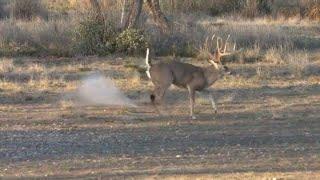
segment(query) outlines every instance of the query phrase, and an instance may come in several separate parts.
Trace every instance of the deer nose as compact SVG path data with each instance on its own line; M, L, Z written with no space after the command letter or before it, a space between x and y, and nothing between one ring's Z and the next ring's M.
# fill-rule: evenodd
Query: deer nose
M233 74L227 66L223 66L225 72L230 75Z

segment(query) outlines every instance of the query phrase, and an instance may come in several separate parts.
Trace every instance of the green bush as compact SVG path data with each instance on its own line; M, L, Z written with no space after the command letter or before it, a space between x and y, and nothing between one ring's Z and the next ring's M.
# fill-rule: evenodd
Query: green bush
M116 32L114 26L110 23L106 23L102 20L97 19L93 17L90 17L86 19L79 23L78 27L76 28L75 37L76 46L75 47L75 52L82 55L95 55L95 54L103 56L114 52L115 50L115 40Z
M125 30L118 35L116 39L116 43L117 51L120 52L130 54L138 54L144 52L148 45L146 38L143 33L142 31L135 29L128 29L126 30Z

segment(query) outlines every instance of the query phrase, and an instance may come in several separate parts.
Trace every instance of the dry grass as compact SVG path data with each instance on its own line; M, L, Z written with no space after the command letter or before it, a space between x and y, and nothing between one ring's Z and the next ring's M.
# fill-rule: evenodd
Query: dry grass
M31 19L39 17L44 18L48 17L48 13L43 4L40 0L24 0L22 1L13 1L12 5L11 3L12 13L13 17L17 19L31 20Z
M157 52L167 52L161 49L161 44L168 44L163 48L167 48L173 44L182 46L183 42L191 44L193 49L199 49L198 56L200 58L207 58L206 49L203 45L205 43L205 39L212 36L214 34L223 38L226 38L230 33L231 37L230 42L236 42L238 49L243 48L244 50L242 56L232 58L241 61L259 61L264 53L270 49L283 49L288 53L295 50L312 49L317 49L320 42L316 33L319 26L319 22L299 18L281 19L274 19L265 17L248 20L235 16L217 17L213 17L200 14L178 14L174 16L174 31L170 38L164 37L158 34L152 34L152 38L157 39L162 39L162 41L152 41L154 47L158 47L154 50ZM147 27L148 31L154 32L153 28ZM215 42L211 42L210 38L209 39L209 44L215 44ZM188 52L186 47L184 52ZM209 47L216 47L214 45ZM178 38L182 36L183 38Z
M240 62L245 63L250 63L257 62L261 61L261 58L262 54L260 46L256 44L253 48L251 48L247 49L242 52L241 53L239 59Z
M267 180L288 179L309 179L320 178L320 173L318 172L298 172L284 173L280 172L268 173L267 173L245 172L247 173L228 173L212 175L212 174L187 175L180 175L164 176L166 175L160 176L162 175L154 176L148 176L150 177L142 176L137 177L135 178L147 180L148 179L158 179L177 180L187 180L192 179L207 180L211 179L224 180L236 179L237 180L245 179L256 180L262 180L260 179Z
M111 178L116 177L144 179L282 179L309 179L319 177L319 98L320 67L319 56L319 23L297 17L287 19L257 18L250 20L245 20L232 16L214 18L199 14L188 15L182 14L173 18L177 23L174 28L176 33L188 40L197 48L203 45L205 37L215 34L224 38L230 33L232 38L243 51L228 59L227 65L236 73L216 82L212 88L219 110L218 114L213 115L207 97L196 95L196 110L199 120L190 121L187 117L188 109L187 91L173 88L165 95L168 106L164 115L159 116L158 112L149 103L149 93L154 88L145 76L143 69L145 65L143 58L88 57L66 58L47 57L43 58L16 57L10 58L0 58L0 137L1 141L0 154L4 156L0 161L0 178L19 176L23 178ZM73 40L70 34L77 22L73 19L70 24L68 19L58 18L53 20L34 19L28 22L9 19L0 21L0 55L34 54L73 55L72 46ZM79 106L75 94L82 79L93 71L97 71L112 79L121 90L139 105L137 109L108 106ZM115 7L112 11L105 11L119 22L119 1L103 1L105 8ZM58 13L77 7L77 2L70 0L73 5L50 9ZM200 66L208 63L192 59L182 60ZM202 48L199 55L203 59L208 58L206 52L210 49ZM189 2L190 7L196 8L205 4L195 4L205 1ZM54 1L61 4L67 1ZM155 30L147 28L147 32ZM154 36L159 39L163 36Z
M283 56L283 52L280 52L282 51L275 48L271 48L267 50L264 57L264 61L268 63L277 64L282 64L284 63Z
M59 103L60 107L63 109L69 109L73 107L75 107L75 105L74 101L70 100L61 100Z
M0 83L0 91L11 92L19 92L24 89L23 88L21 85L21 84L9 81L4 79L5 80L1 80Z
M11 90L15 92L20 91L27 92L40 91L55 91L61 88L65 88L67 90L74 90L77 83L65 81L64 74L70 73L69 71L68 64L60 69L63 71L57 71L58 68L56 66L52 66L48 67L42 64L32 62L25 64L24 61L25 59L26 61L30 58L2 58L0 61L0 72L2 77L1 88L9 91ZM71 73L79 71L78 66L74 66ZM21 63L14 63L19 62Z
M237 42L239 48L244 48L248 51L255 51L258 46L263 52L273 48L300 49L316 49L319 42L316 31L319 26L319 22L297 17L293 17L288 19L282 18L275 19L268 17L260 17L249 20L235 16L215 17L208 16L204 14L190 14L176 13L174 16L174 28L173 36L186 37L184 38L174 38L170 39L162 37L158 34L153 34L155 31L154 27L150 25L153 21L147 21L146 17L141 18L144 25L140 26L145 29L153 39L163 39L163 41L152 41L156 51L163 52L172 52L168 50L166 51L162 50L169 47L156 45L170 41L178 41L170 43L172 45L176 44L179 48L183 41L188 41L184 44L191 44L179 50L176 54L183 55L194 55L194 48L198 48L203 44L205 37L215 34L219 36L224 37L231 33L232 40ZM40 54L62 56L72 56L76 55L74 47L75 43L73 37L74 30L82 16L78 13L70 13L66 18L54 18L47 21L42 19L34 19L30 21L17 21L10 19L0 21L0 55L20 55L18 54L31 55ZM119 23L121 2L111 2L103 1L103 9L106 9L108 20L112 22L118 27ZM71 9L75 5L68 6L65 9ZM163 47L159 51L158 47ZM88 6L84 6L88 10ZM204 54L200 52L200 56ZM61 5L61 2L56 3Z
M318 145L298 138L317 138L307 134L317 135L319 131L317 117L319 96L317 92L320 80L318 75L289 77L276 77L270 69L278 71L282 68L287 68L288 63L293 63L300 59L309 59L304 52L296 52L295 56L276 66L269 62L246 64L230 64L230 68L238 72L236 75L219 80L213 87L214 95L220 112L213 116L207 98L197 95L196 111L201 119L193 121L187 120L188 108L187 92L173 88L167 95L168 107L166 111L167 115L158 117L153 107L146 103L149 93L153 86L135 70L124 66L126 61L143 67L144 58L126 58L119 60L112 57L105 58L53 59L14 58L5 58L5 64L14 64L13 71L4 70L5 75L19 74L13 79L3 79L0 83L1 117L1 133L13 133L14 143L23 143L25 154L18 153L18 157L41 152L47 160L36 159L39 154L30 157L26 156L27 161L10 161L10 164L0 163L0 176L6 177L21 176L28 178L63 177L99 177L105 174L115 176L125 174L130 178L144 179L153 178L183 179L187 178L220 179L245 178L249 179L274 178L318 177L317 168L319 164L318 153ZM140 104L138 109L123 108L110 106L80 106L72 95L84 76L92 70L102 72L105 76L112 77L120 89ZM46 143L36 146L34 151L30 150L34 145L25 146L25 143L45 141L52 143L48 151ZM298 135L297 141L282 144L274 142L280 138L290 138ZM18 82L22 72L28 75L38 75L27 81ZM108 142L112 147L121 146L120 150L108 155ZM205 63L190 59L186 61L196 65ZM24 133L28 135L20 139L15 133ZM184 145L186 140L187 146L181 150L172 149ZM138 144L151 138L156 138L145 144ZM152 147L156 149L156 154L143 154L153 151ZM294 168L295 172L287 171L287 167ZM52 147L54 155L47 156ZM262 68L260 74L255 71L258 67ZM252 140L249 145L243 137ZM270 168L286 169L280 172ZM208 175L205 170L216 173ZM158 175L167 171L169 175ZM1 151L11 151L10 147ZM136 155L141 149L145 149L140 154ZM122 151L130 152L123 156ZM310 173L304 172L307 166ZM202 141L192 140L199 137ZM261 168L263 172L254 172ZM165 148L158 152L157 148ZM191 176L190 172L198 172ZM160 137L161 143L156 142ZM194 145L191 150L189 144ZM302 69L294 69L298 72ZM168 146L167 141L172 142Z
M305 37L297 37L297 32L298 34L300 30L299 26L303 26L307 32L309 27L305 25L300 25L296 23L285 22L285 27L282 22L275 20L271 20L267 21L264 19L255 19L251 21L234 18L218 18L214 20L208 18L207 20L202 20L198 22L201 28L209 34L215 34L222 37L226 37L229 33L233 39L230 40L236 41L239 47L248 47L252 48L258 46L261 48L266 49L274 47L277 48L282 47L297 48L300 41L303 41ZM303 22L305 23L307 22L299 19L299 22ZM310 22L309 26L314 26L314 24Z
M3 58L0 62L0 73L4 73L2 74L8 73L13 71L15 67L12 59L7 58Z
M0 50L0 55L25 55L44 54L48 54L60 56L67 56L71 54L73 44L72 39L72 32L74 29L74 24L72 19L64 20L45 21L40 19L29 21L9 20L0 21L0 46L3 50Z
M298 77L303 77L303 74L306 67L309 66L310 62L310 59L308 53L304 52L294 52L287 55L286 60L288 64L289 69L291 73Z

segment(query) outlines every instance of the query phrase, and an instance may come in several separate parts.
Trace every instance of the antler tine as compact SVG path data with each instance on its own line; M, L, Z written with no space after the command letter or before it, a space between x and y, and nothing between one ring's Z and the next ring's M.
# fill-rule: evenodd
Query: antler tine
M219 51L223 48L221 46L220 48L220 43L222 40L222 38L221 37L217 37L217 48ZM220 41L220 42L219 43L219 41Z
M215 34L213 34L211 38L212 42L215 37Z
M212 43L213 45L213 41L216 35L214 33L211 38Z
M207 51L209 49L208 46L208 41L209 37L206 37L205 43L205 47L204 47Z
M216 45L216 49L219 50L219 37L217 37Z
M228 41L230 37L230 34L229 34L225 42L224 47L223 53L226 53L227 45Z
M236 51L236 42L235 42L233 47L233 51Z

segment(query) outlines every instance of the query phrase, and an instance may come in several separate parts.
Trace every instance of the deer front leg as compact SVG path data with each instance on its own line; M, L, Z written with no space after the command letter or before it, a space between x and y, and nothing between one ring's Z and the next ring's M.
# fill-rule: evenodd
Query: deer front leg
M213 109L216 115L217 112L217 107L212 94L210 92L209 96L212 106Z
M213 111L216 113L217 113L217 107L213 97L212 92L208 90L206 90L202 91L206 94L206 97L207 95L211 103Z
M188 85L187 87L188 89L189 94L190 106L190 116L192 120L193 118L193 120L197 118L194 116L194 110L195 94L195 90Z

